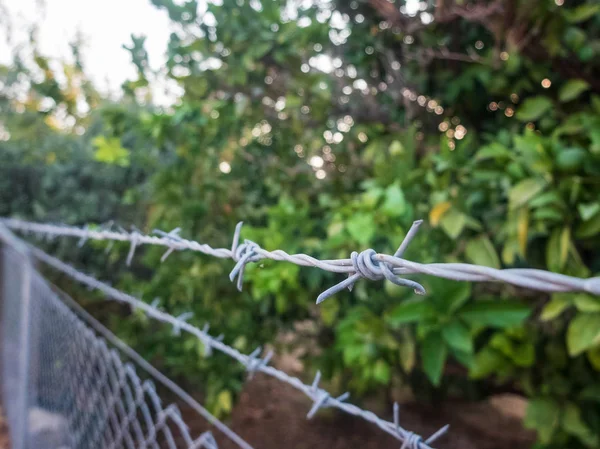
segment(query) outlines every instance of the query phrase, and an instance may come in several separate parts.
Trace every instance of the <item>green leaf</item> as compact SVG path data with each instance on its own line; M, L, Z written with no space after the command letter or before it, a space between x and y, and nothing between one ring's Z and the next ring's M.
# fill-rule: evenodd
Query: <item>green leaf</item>
M270 42L260 42L249 47L250 52L254 57L254 58L258 59L265 55L272 47L274 45Z
M570 234L570 230L567 226L562 229L555 229L548 240L546 248L546 263L549 270L555 272L561 272L565 265L571 243Z
M454 349L467 353L473 353L473 342L469 331L466 326L458 321L453 321L442 328L442 335L447 344Z
M451 239L455 240L460 234L464 228L466 223L466 216L462 213L454 209L451 209L443 215L440 221L440 224L442 228Z
M585 160L587 152L581 148L575 147L561 149L558 153L556 159L556 165L560 170L565 171L574 171L580 168Z
M479 379L487 377L497 372L501 369L505 367L508 361L497 351L488 347L477 353L471 365L469 372L469 376L474 379Z
M455 281L439 278L431 278L426 281L425 287L429 292L429 301L433 303L436 311L438 315L442 314L451 315L463 305L470 298L471 292L471 284L467 282Z
M568 402L563 408L563 412L561 421L562 427L566 432L576 436L589 445L597 446L593 443L597 441L598 436L593 434L589 427L586 425L581 416L581 410L574 403Z
M572 301L569 295L561 294L554 294L551 300L546 304L542 310L540 317L541 321L548 321L553 319L559 316L565 310L572 305Z
M400 141L396 140L394 140L390 145L388 149L390 155L394 156L402 154L404 151L404 147Z
M529 202L529 207L536 208L546 206L552 204L559 206L563 204L562 198L558 192L554 191L543 193L539 195L530 201Z
M537 97L528 98L524 101L518 109L516 114L516 118L521 121L527 122L534 121L538 119L546 112L552 108L552 102L549 98L542 96L535 96Z
M529 229L529 209L524 207L519 210L518 214L517 223L517 235L520 253L524 258L526 255L528 241Z
M495 159L507 159L511 157L512 153L504 146L496 142L490 144L483 147L477 152L475 156L476 160Z
M403 192L398 184L392 184L386 189L385 200L382 209L388 216L395 217L403 216L406 211L406 201Z
M600 384L596 384L594 385L590 385L583 388L577 397L580 400L591 401L595 402L600 403Z
M532 365L535 360L535 348L531 342L527 342L519 343L510 338L509 335L502 333L497 333L490 341L489 346L498 350L516 365L522 367L527 367Z
M435 316L435 311L430 302L423 299L418 298L404 301L394 308L388 316L387 320L390 325L397 326L406 323L421 321Z
M458 350L453 348L452 353L452 354L457 361L468 369L470 370L473 365L474 359L475 357L473 353L469 353L461 351Z
M600 312L600 298L584 293L575 295L573 301L578 311L583 312Z
M589 89L589 85L586 81L579 79L570 80L563 85L559 91L559 100L562 102L567 102L575 99L584 92Z
M459 315L462 319L474 326L486 326L503 328L513 326L519 324L528 317L531 312L531 308L525 304L513 301L505 300L499 300L497 301L480 301L467 305L460 310Z
M537 430L539 438L541 443L546 444L550 441L559 424L560 408L557 402L551 398L539 397L529 401L524 422L525 427Z
M543 180L538 178L531 178L524 180L512 187L509 193L509 203L510 209L515 209L525 204L543 190L547 183Z
M483 235L475 239L469 241L466 246L465 253L467 258L473 263L477 265L481 265L499 269L500 267L500 261L497 253L492 243L488 237Z
M580 239L589 238L594 236L600 233L600 213L597 213L591 218L578 226L575 231L575 236Z
M577 7L572 10L565 10L564 14L567 19L571 23L578 23L587 20L591 18L600 11L600 4L596 3L587 3L581 5Z
M594 203L590 203L586 204L582 203L578 204L578 210L583 221L587 221L600 211L600 203L596 202Z
M399 343L399 347L400 363L405 372L408 373L412 372L415 364L416 354L416 345L413 336L410 332L405 332L402 338Z
M586 353L588 360L593 367L596 371L600 371L600 346L597 346L588 350Z
M389 382L391 373L389 365L385 361L380 359L375 364L373 368L373 378L379 382L383 384L387 384Z
M524 342L518 345L514 345L513 350L510 356L511 360L519 367L531 367L535 362L535 345L531 342Z
M561 222L564 218L564 212L560 209L552 206L550 207L544 207L536 209L533 213L532 216L534 220L541 220L545 222Z
M569 324L567 332L567 347L570 355L575 356L597 345L600 341L600 313L579 313Z
M421 345L421 354L424 372L435 386L439 386L444 366L447 356L447 348L440 334L436 332L428 334Z
M347 221L346 228L354 240L363 245L368 245L375 233L376 227L373 214L367 213L356 213Z

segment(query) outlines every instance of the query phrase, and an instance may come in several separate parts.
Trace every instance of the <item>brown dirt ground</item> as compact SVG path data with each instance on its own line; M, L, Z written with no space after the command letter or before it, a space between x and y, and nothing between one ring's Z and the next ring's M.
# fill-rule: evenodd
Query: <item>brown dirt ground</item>
M258 375L248 382L228 423L232 429L254 447L266 449L334 449L359 448L364 449L399 448L399 442L373 425L358 418L333 410L323 409L310 421L305 418L311 404L305 396L290 386L263 375ZM401 407L400 420L403 428L428 436L445 424L450 424L450 431L436 442L435 447L442 449L523 449L531 447L535 439L534 433L523 429L519 418L513 415L519 415L522 402L509 397L479 404L455 403L434 407L406 404ZM189 424L192 435L198 435L207 428L202 420L184 412L184 417ZM213 430L220 449L234 449L236 445L218 432Z
M260 374L247 383L228 423L232 429L254 447L266 449L343 449L350 448L375 449L399 447L399 442L373 425L362 420L331 409L322 409L310 422L305 416L311 405L304 395L290 386ZM403 427L423 435L429 435L448 422L451 426L450 431L436 442L435 446L444 449L523 449L531 447L535 438L534 434L522 428L519 417L522 413L522 400L506 397L478 404L454 403L435 408L419 405L402 405L400 417ZM194 412L181 405L185 420L188 424L193 437L207 430L206 422ZM0 449L9 449L9 440L6 424L0 408ZM212 429L221 449L233 449L237 446L217 431Z
M8 449L9 447L9 442L8 431L5 419L4 418L2 408L0 408L0 449Z

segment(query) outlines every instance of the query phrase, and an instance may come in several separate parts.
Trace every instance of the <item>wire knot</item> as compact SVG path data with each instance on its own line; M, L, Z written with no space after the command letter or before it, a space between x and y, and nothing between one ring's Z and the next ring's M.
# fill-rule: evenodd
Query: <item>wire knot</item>
M236 227L231 252L231 257L236 263L229 276L232 283L237 276L237 289L242 292L243 279L245 266L249 263L261 260L263 256L257 253L261 246L249 240L245 240L243 244L238 245L242 222L239 222Z
M386 279L395 284L400 286L411 287L418 295L425 295L425 288L420 284L414 281L402 278L398 275L394 273L392 266L378 259L377 253L372 249L368 249L359 253L355 252L351 252L351 259L354 271L348 278L332 287L320 294L317 300L317 305L345 288L352 290L354 283L361 278L366 278L372 280L381 280ZM413 224L400 246L393 257L401 257L422 222L420 220L413 223Z
M422 438L417 434L413 432L408 432L408 434L405 439L401 447L401 449L420 449L421 447Z
M384 270L383 266L389 269L388 264L383 264L379 261L375 259L376 253L373 249L368 249L359 253L355 252L351 252L351 259L355 273L361 276L360 277L372 280L381 280L385 278Z

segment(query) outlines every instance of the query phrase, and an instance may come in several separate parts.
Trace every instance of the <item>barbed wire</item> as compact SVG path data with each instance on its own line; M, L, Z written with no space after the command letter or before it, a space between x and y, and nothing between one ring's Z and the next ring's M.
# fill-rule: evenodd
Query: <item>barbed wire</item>
M414 222L396 252L392 255L381 254L372 249L351 253L350 259L321 260L305 254L289 254L282 250L267 251L254 242L247 240L240 244L241 222L236 226L231 249L225 248L216 248L180 237L180 227L168 232L154 229L154 235L146 235L135 229L129 233L123 229L116 231L109 229L94 229L88 226L81 228L69 226L30 222L18 219L2 218L0 222L10 229L52 236L67 236L80 238L79 245L83 245L88 240L101 240L129 242L130 248L126 261L130 264L138 246L146 244L166 247L167 249L161 259L162 263L173 252L187 249L219 258L233 259L236 263L229 276L231 281L237 280L237 287L241 292L245 267L248 263L254 263L264 259L289 262L301 266L309 266L335 273L347 274L348 278L321 293L317 299L317 305L345 288L351 289L359 279L364 278L376 281L386 279L397 285L413 288L416 293L422 295L426 293L425 288L418 282L400 277L404 275L421 274L458 281L479 282L502 282L529 289L547 292L558 292L581 291L600 296L600 277L584 279L537 269L501 269L462 263L438 263L422 264L401 258L417 231L423 220Z
M212 350L216 350L236 360L244 366L251 377L255 372L261 372L292 386L310 398L313 404L307 415L307 419L311 419L321 408L331 407L361 418L375 425L379 428L402 442L401 449L432 449L430 445L447 432L449 425L445 425L425 440L415 433L403 429L399 423L399 406L395 402L393 410L393 423L379 417L374 413L344 401L348 400L349 392L334 398L328 391L319 387L321 375L318 371L311 385L304 384L300 379L268 365L274 353L270 350L265 357L261 358L262 347L258 347L251 354L247 355L224 343L222 336L214 337L209 334L207 324L202 330L184 321L192 317L188 314L184 317L176 317L160 310L157 305L148 304L139 299L118 290L92 277L85 274L34 246L27 245L32 256L92 289L103 292L108 297L120 302L128 304L132 308L141 310L148 316L157 320L171 325L175 330L188 332L198 338L203 344L207 356L211 355Z

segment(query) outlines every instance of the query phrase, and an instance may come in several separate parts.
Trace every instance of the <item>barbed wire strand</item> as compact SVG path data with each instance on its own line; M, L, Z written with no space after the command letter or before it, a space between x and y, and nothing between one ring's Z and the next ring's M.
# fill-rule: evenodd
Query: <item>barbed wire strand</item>
M56 286L52 285L53 290L57 293L61 300L83 320L107 341L117 348L144 370L152 377L176 395L200 415L240 447L244 449L254 449L250 445L225 424L213 415L203 406L177 384L170 379L148 362L138 353L113 333L89 313L69 295ZM206 438L201 435L198 440L203 442ZM197 447L203 447L198 443Z
M538 291L555 292L582 291L600 296L600 277L584 279L536 269L501 269L462 263L437 263L425 264L409 261L401 257L416 233L423 220L415 221L394 255L379 254L372 249L351 253L351 259L320 260L305 254L289 254L282 250L267 251L254 242L247 240L239 244L242 222L236 226L231 249L213 247L179 237L180 227L168 232L155 230L153 235L144 235L136 229L130 232L124 230L114 231L110 229L92 229L89 225L82 228L60 225L37 223L17 219L1 218L0 222L14 230L37 233L52 237L57 236L78 237L80 247L88 240L102 240L130 242L130 249L127 256L127 264L131 263L137 247L144 244L168 247L161 259L162 262L173 252L187 249L219 258L233 259L236 263L230 274L230 280L237 280L237 287L241 291L245 265L265 259L290 262L300 266L315 267L329 272L347 274L348 278L342 281L320 294L317 299L317 304L346 288L351 289L356 281L362 278L373 280L381 280L386 279L398 285L413 288L416 294L426 294L424 287L417 282L399 277L403 275L422 274L458 281L479 282L501 282Z
M127 304L136 309L142 310L147 316L168 324L182 331L188 332L196 337L207 347L225 354L243 364L250 375L256 372L261 372L289 385L302 392L311 399L313 405L307 415L308 419L312 418L320 408L331 407L361 418L376 425L380 429L393 436L403 443L401 447L405 449L432 449L430 445L448 431L449 425L444 426L428 438L424 440L419 436L402 428L399 424L398 417L398 406L395 404L395 422L389 422L379 417L374 413L349 403L344 402L350 395L345 393L338 397L332 397L330 393L318 386L321 375L318 371L312 385L304 384L300 379L268 365L272 352L263 358L258 357L263 349L258 348L250 354L246 355L222 342L220 337L213 337L205 331L198 328L134 297L105 284L98 280L81 272L69 265L33 246L28 245L31 254L37 259L65 274L77 281L101 292L115 300Z

